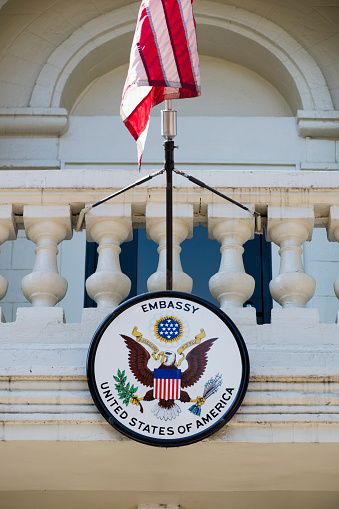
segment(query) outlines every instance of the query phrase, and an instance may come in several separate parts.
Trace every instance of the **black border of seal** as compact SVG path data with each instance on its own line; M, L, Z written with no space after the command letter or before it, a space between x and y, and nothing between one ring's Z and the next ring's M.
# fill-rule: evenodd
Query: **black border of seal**
M250 367L249 358L246 345L238 329L234 323L225 313L209 302L197 296L182 292L172 291L160 291L142 294L126 301L119 306L110 314L103 321L96 331L90 345L87 357L87 379L90 392L95 404L102 415L110 425L129 438L147 445L166 447L177 447L192 444L200 441L208 437L223 427L234 415L240 406L246 393L248 385L250 372ZM102 336L106 329L116 317L128 309L133 305L154 298L164 298L162 297L183 298L189 300L195 303L199 303L213 312L225 323L235 339L239 349L243 367L241 380L238 392L231 407L218 419L216 423L207 430L196 433L191 437L171 439L166 439L148 438L133 431L123 425L111 414L103 403L97 388L94 371L94 364L96 352Z

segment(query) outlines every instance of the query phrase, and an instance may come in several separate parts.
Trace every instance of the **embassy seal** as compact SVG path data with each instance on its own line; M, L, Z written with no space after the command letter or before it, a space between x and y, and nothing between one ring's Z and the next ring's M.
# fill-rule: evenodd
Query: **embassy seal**
M90 392L98 409L109 424L128 437L148 445L169 447L192 444L206 438L217 431L231 419L241 404L247 389L249 377L249 360L245 342L236 326L227 315L208 302L195 296L173 291L164 291L145 294L131 299L121 305L105 319L96 332L90 345L87 361L87 376Z

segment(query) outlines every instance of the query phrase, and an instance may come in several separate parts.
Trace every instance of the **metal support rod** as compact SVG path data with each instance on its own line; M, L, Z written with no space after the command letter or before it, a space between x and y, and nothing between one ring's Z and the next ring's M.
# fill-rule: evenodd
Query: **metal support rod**
M256 233L262 233L262 229L261 216L259 212L252 210L229 197L206 184L198 179L179 170L175 169L174 168L174 172L186 178L200 187L204 188L219 196L246 211L247 211L253 215L255 219L255 229Z
M260 213L250 209L244 205L243 205L213 188L196 178L174 168L174 172L186 178L201 187L204 188L221 197L241 208L249 212L255 217L260 217Z
M114 193L99 201L92 205L90 205L82 209L78 217L77 223L75 229L78 232L82 230L82 226L85 214L92 209L105 202L121 194L128 190L140 185L165 172L164 168L138 180L132 184Z

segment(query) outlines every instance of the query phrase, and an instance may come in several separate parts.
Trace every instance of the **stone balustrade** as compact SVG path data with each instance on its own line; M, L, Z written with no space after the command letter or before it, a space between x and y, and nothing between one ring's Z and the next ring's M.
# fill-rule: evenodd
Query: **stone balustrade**
M131 282L123 270L121 245L132 240L132 228L146 229L149 244L157 243L158 259L148 280L148 290L163 290L165 283L165 258L166 251L164 189L165 181L160 177L86 213L82 233L73 233L80 212L86 204L92 204L137 179L140 175L127 171L23 171L2 171L0 183L0 268L0 295L5 303L15 283L28 299L27 307L19 306L13 321L5 322L0 308L0 345L1 439L8 441L19 438L24 445L30 441L46 440L43 450L55 441L80 441L115 441L134 462L135 446L106 423L94 406L86 382L86 358L89 344L100 323L130 292ZM265 235L272 243L275 260L269 289L278 306L272 310L270 323L257 325L255 308L242 306L253 298L254 280L245 270L243 258L248 240L259 234L252 215L200 189L178 176L174 176L173 241L174 288L186 292L192 291L192 278L182 270L181 260L187 239L194 235L197 226L206 226L210 238L220 244L220 265L210 279L209 288L221 307L235 322L247 345L251 367L250 385L242 406L232 420L211 439L202 443L211 453L206 455L224 454L222 443L230 447L233 443L276 446L279 453L282 443L323 442L327 446L338 436L339 408L338 396L339 334L338 322L320 323L318 309L307 309L314 293L315 281L328 292L339 298L339 263L332 261L333 268L326 273L328 263L322 261L323 272L317 275L310 273L309 251L313 244L319 247L315 237L322 232L319 260L336 251L339 240L339 194L337 174L329 172L294 172L198 171L196 176L232 198L260 212ZM97 304L97 308L85 308L77 323L64 323L63 307L72 288L78 267L82 276L78 280L82 299L85 285L89 295ZM72 250L76 235L85 251L85 240L98 243L97 264L92 274L84 280L84 251ZM10 270L3 262L17 245L21 246ZM74 258L73 271L64 271L69 257ZM327 447L323 456L329 459Z
M277 172L261 171L256 173L239 170L230 172L200 171L194 173L202 180L238 201L260 212L267 240L279 246L280 266L279 274L273 277L270 283L271 296L283 308L304 308L314 295L316 284L314 278L305 271L302 254L304 243L311 241L314 228L327 228L328 242L339 242L339 194L337 173L327 172ZM57 262L58 244L70 239L79 213L82 208L131 183L138 177L134 172L102 170L94 171L78 170L76 171L4 171L0 185L0 244L16 239L17 228L25 231L26 237L35 243L35 262L31 272L22 278L22 293L33 307L51 308L64 298L67 290L67 280L59 273ZM209 284L210 293L220 304L221 309L233 316L244 317L254 312L242 307L254 294L254 278L245 272L243 261L244 244L255 235L255 222L252 215L175 175L174 179L173 240L173 273L174 289L191 293L193 281L189 274L184 273L180 261L181 243L193 235L195 226L203 225L208 227L209 237L220 242L220 269L211 278ZM165 290L166 258L166 235L164 178L158 177L152 181L88 212L83 225L87 240L98 244L98 261L96 271L86 279L86 289L89 296L102 308L115 309L129 294L132 282L121 270L119 257L121 244L132 240L132 227L146 228L148 238L158 244L158 265L147 281L148 291ZM0 275L0 300L5 297L8 286L6 278ZM339 278L333 281L335 294L339 299Z

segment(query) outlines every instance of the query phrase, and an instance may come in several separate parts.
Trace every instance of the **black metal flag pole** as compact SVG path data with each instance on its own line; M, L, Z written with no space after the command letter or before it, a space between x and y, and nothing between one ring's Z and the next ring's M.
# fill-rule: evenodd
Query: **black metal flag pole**
M166 185L166 290L173 290L173 206L173 188L172 179L174 167L174 147L175 149L173 138L177 135L176 124L176 111L172 109L172 100L166 100L166 109L161 111L162 127L161 135L166 139L164 143L165 159Z

